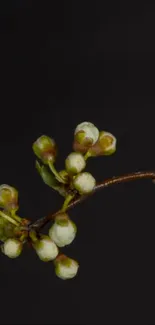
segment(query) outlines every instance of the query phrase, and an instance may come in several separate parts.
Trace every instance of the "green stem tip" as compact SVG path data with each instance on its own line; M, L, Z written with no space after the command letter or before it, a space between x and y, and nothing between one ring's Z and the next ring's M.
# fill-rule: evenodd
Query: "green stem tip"
M74 198L75 194L71 194L67 195L67 196L63 204L61 211L64 212L67 210L69 204L72 200Z
M55 176L57 180L61 183L64 183L65 185L65 182L61 177L57 171L53 163L54 162L49 161L48 164L50 169Z

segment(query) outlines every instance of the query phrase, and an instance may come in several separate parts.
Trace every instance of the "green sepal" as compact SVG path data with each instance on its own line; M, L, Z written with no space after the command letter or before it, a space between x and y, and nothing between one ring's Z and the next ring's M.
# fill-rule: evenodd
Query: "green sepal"
M104 151L103 155L106 156L108 156L114 154L116 152L116 148L117 147L113 148L107 151Z
M64 212L65 213L61 212L63 213L58 214L55 219L55 223L63 227L64 225L64 227L68 226L69 220L68 214Z

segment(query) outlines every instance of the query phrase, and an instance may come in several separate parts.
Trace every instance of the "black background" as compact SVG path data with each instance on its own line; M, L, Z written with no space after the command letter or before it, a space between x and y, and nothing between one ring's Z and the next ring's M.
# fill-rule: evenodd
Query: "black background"
M77 124L85 120L93 122L100 129L112 132L117 138L118 147L116 155L89 160L88 169L99 181L112 176L140 170L153 170L155 166L155 123L154 119L155 101L155 5L153 1L38 1L2 1L0 12L0 77L1 81L0 96L0 182L14 186L19 190L20 206L20 215L34 220L60 208L62 199L42 182L34 167L35 158L31 149L33 141L43 133L54 137L59 146L58 168L63 168L64 159L72 149L73 131ZM80 268L78 276L72 280L62 281L55 276L52 263L43 263L36 256L34 252L26 248L20 258L11 260L1 254L0 261L0 324L108 324L155 324L155 273L154 258L155 254L154 219L155 188L151 181L143 180L109 188L95 195L70 212L78 227L78 234L72 245L62 250L69 256L79 260Z

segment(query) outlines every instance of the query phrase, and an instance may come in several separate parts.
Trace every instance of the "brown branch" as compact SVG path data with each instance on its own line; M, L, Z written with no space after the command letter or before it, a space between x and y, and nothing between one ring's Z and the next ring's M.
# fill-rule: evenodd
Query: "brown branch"
M100 190L111 185L127 182L131 181L145 178L155 179L155 172L143 171L145 172L137 172L129 174L123 176L113 177L106 180L97 184L94 189L92 193L89 195L81 196L77 197L69 204L68 209L68 210L74 207L93 194L99 190ZM55 218L55 217L60 211L60 210L54 213L50 213L48 216L42 217L44 218L39 219L30 225L29 224L29 229L34 229L37 231L38 231L51 220Z

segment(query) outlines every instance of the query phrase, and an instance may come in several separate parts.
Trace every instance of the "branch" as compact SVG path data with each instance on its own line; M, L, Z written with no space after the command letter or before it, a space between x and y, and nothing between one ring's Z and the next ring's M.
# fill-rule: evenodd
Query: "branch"
M145 178L148 179L155 179L155 172L143 171L145 172L137 172L129 174L122 176L115 177L115 176L97 184L94 189L92 193L88 195L83 196L79 196L75 197L73 201L68 205L68 210L74 207L79 204L84 200L89 197L93 194L99 190L103 189L111 185L123 183L136 180ZM31 230L33 229L37 231L38 231L50 221L53 219L55 219L56 215L60 213L62 211L60 210L54 213L50 213L48 216L42 217L44 218L39 219L33 223L28 226L30 231Z

